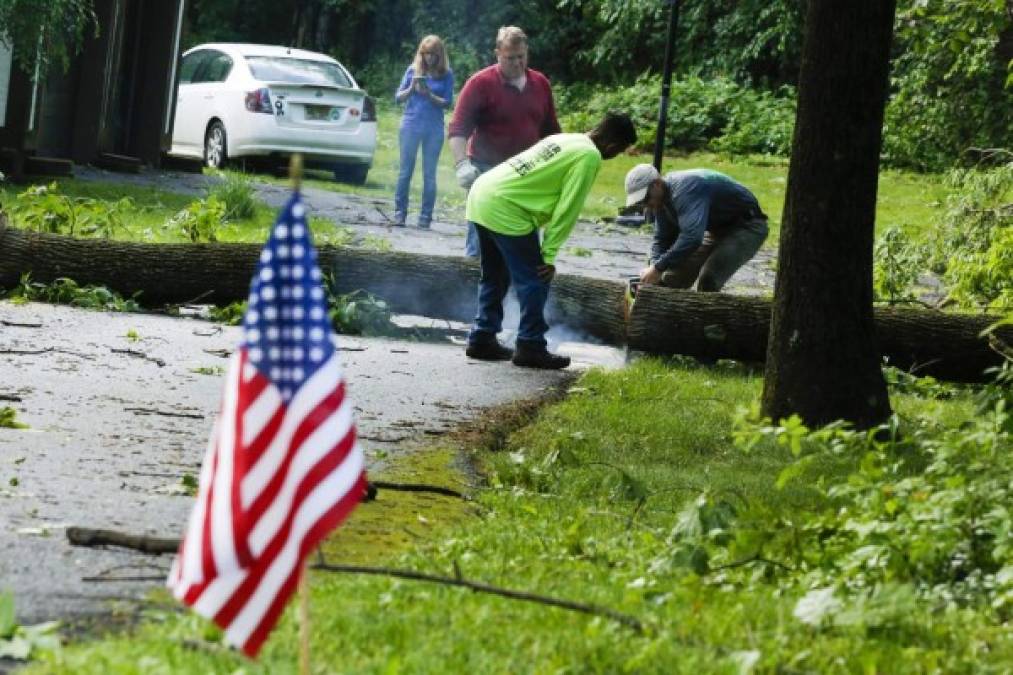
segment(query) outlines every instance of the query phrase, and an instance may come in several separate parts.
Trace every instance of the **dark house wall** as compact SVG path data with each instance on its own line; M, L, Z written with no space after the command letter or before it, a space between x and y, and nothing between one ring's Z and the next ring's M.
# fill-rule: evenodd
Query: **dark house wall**
M28 124L33 92L29 78L13 72L6 125L0 129L0 146L44 157L68 158L78 163L90 163L110 154L134 157L151 166L159 165L162 152L169 149L179 49L179 32L184 0L94 0L100 34L89 38L67 73L52 73L38 86L34 129Z

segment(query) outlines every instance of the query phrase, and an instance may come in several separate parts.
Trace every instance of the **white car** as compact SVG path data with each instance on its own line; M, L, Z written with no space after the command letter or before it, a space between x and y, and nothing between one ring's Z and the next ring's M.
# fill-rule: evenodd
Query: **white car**
M364 184L376 148L377 120L374 101L357 85L350 73L336 59L314 52L275 46L215 43L196 46L182 55L171 154L202 159L207 166L220 168L231 158L253 158L281 161L294 153L302 153L307 166L333 170L337 179Z

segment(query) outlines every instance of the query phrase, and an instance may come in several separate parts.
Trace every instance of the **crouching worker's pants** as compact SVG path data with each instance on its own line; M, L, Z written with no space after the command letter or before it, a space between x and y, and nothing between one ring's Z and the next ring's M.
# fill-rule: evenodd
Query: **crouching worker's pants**
M718 235L706 232L702 243L692 254L667 270L662 274L661 285L682 289L689 288L696 282L697 290L705 292L716 292L721 290L734 273L756 254L768 234L767 220L763 218L752 218L726 232Z

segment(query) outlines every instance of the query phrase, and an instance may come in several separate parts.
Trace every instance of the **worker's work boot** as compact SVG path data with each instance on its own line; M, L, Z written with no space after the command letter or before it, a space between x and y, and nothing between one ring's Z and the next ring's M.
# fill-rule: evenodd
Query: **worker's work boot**
M518 342L517 347L512 359L512 363L516 366L543 369L560 369L568 367L571 362L570 358L553 354L547 351L546 347L540 346L529 346Z
M482 360L495 361L500 361L509 360L514 355L514 351L496 341L485 343L469 343L466 349L466 355L471 358Z

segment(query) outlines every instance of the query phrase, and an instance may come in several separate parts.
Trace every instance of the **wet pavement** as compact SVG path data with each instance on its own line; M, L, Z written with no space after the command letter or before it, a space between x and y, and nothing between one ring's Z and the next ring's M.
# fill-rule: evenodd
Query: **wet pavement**
M153 574L149 566L166 567L169 557L149 557L125 550L70 547L63 531L70 526L114 529L160 537L178 537L193 503L182 482L185 475L196 478L221 394L225 357L238 340L238 329L198 320L145 314L115 314L48 305L0 303L0 407L12 406L28 430L0 428L0 588L14 592L19 622L27 623L100 611L109 595L139 597L154 584L83 583L82 577L104 574ZM371 466L396 458L398 452L456 428L489 407L537 396L568 381L573 372L547 372L467 359L452 333L444 343L422 343L373 338L339 337L350 394L356 406L358 429ZM623 353L609 348L564 343L555 347L574 356L576 370L592 365L621 366Z

